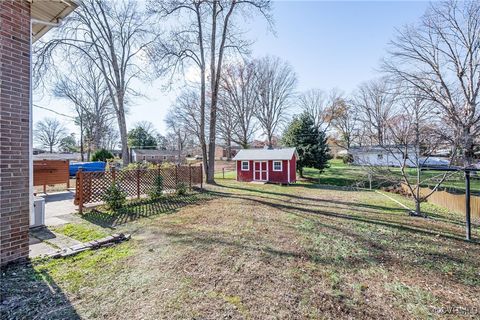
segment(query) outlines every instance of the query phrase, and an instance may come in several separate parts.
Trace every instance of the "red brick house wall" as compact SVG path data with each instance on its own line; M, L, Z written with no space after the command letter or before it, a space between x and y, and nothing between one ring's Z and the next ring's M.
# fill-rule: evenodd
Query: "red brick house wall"
M1 0L0 5L0 143L0 264L28 257L29 205L30 198L29 169L30 114L30 5L27 1L19 0Z

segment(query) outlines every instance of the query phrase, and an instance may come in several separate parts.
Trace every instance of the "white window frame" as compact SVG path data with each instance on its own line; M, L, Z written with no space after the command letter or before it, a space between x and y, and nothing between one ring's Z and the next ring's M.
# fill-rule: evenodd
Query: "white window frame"
M283 171L283 161L273 161L272 167L273 165L273 171L279 172ZM275 163L280 163L280 169L275 169Z
M250 170L249 165L250 162L248 161L241 161L241 171L248 171ZM244 169L243 164L246 163L247 163L247 167L248 168Z

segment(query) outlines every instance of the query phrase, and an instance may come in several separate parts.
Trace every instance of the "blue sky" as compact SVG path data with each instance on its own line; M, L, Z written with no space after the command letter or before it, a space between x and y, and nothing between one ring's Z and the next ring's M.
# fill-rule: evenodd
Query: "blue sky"
M288 61L296 71L299 81L298 91L316 88L327 90L337 88L349 93L356 89L357 85L378 75L375 70L385 53L387 45L395 33L395 29L407 24L416 22L428 6L428 2L404 1L400 2L390 1L354 2L338 1L333 2L319 1L276 1L274 5L273 15L275 22L276 35L268 31L265 23L259 19L251 21L248 36L256 41L252 49L252 56L258 57L268 54L278 56ZM170 104L174 101L175 93L161 91L161 79L151 84L138 84L139 88L149 99L139 99L131 106L127 119L127 124L130 128L135 122L143 120L151 121L160 133L165 133L166 129L163 120ZM70 107L65 101L60 101L47 96L42 99L34 97L34 103L55 109L62 113L72 114ZM48 116L56 116L47 111L34 108L34 122ZM63 119L69 130L75 131L73 124Z

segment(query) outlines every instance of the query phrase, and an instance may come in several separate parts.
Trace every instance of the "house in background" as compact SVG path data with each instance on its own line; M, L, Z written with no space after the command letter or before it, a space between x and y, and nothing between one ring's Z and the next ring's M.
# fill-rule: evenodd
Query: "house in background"
M241 148L240 146L236 146L236 145L230 147L230 158L228 152L229 151L227 146L217 145L215 148L215 159L218 160L231 160L238 152Z
M131 158L131 162L147 162L154 163L159 164L157 163L167 162L178 163L182 162L183 158L184 157L180 156L178 151L165 150L153 149L138 149L134 148L136 149L131 149L130 154Z
M286 148L282 149L241 149L233 159L236 163L237 181L251 182L252 181L267 182L287 184L296 182L296 162L298 155L295 148Z
M356 147L350 147L349 152L353 158L353 164L356 165L385 166L397 167L401 166L404 157L406 156L406 165L410 167L415 165L414 160L416 156L413 148L407 148L407 153L401 152L402 147L392 146L358 146Z

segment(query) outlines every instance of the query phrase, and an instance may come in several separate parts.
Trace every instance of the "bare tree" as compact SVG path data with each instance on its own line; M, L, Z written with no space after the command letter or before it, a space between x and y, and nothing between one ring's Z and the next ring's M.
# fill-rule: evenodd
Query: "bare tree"
M99 70L94 67L91 61L78 60L74 63L70 62L68 66L69 73L60 77L55 84L54 91L55 96L69 100L73 105L76 115L76 122L80 128L80 149L82 161L84 161L84 142L87 142L87 158L89 158L90 152L94 151L100 147L101 140L108 130L114 117L114 112L111 107L110 99L106 85L103 77Z
M129 97L136 93L132 88L132 80L139 77L144 72L144 68L139 67L139 57L152 40L146 40L152 33L148 30L150 23L146 14L141 10L141 6L136 1L130 0L114 1L92 0L84 0L79 2L80 6L67 20L64 26L56 31L51 39L37 47L35 54L38 58L36 62L37 75L42 73L41 69L45 67L51 56L60 49L65 57L69 56L86 58L90 60L103 76L106 84L112 105L116 113L122 148L122 159L125 166L129 162L126 120L126 105Z
M384 145L386 142L386 132L389 119L394 115L395 109L396 93L394 87L390 85L386 79L379 79L364 83L359 88L354 100L354 106L358 111L359 119L369 134L369 143L372 144Z
M299 105L303 111L310 115L315 122L315 124L319 129L325 133L327 132L336 116L337 111L340 106L340 104L343 100L342 95L338 90L334 89L327 93L320 89L311 89L301 94L298 99Z
M255 116L257 101L256 96L256 78L254 65L250 62L246 62L227 66L223 72L221 86L221 94L222 110L220 116L222 125L226 125L229 129L234 131L229 138L243 148L248 148L258 127ZM227 121L227 123L222 122Z
M191 135L193 135L199 142L205 133L202 129L205 130L205 126L202 126L200 113L201 113L198 90L187 88L180 93L175 102L169 110L166 121L168 127L184 128L181 130ZM208 120L208 116L204 118Z
M44 118L43 120L36 123L34 131L34 139L40 144L44 147L48 148L50 153L52 153L54 148L59 145L61 141L66 135L66 129L57 119L51 118Z
M422 169L428 162L431 155L435 153L440 146L442 141L441 137L436 134L436 128L440 125L439 120L435 113L431 113L432 107L432 103L426 100L417 92L411 93L404 93L400 101L401 109L388 123L387 133L392 144L384 147L400 168L402 183L407 188L415 203L414 215L426 217L421 211L421 203L426 201L438 188L444 181L447 177L449 173L443 173L434 177L422 175ZM421 186L426 183L433 184L433 188L427 193L421 193ZM391 176L395 177L398 175L392 174Z
M340 137L339 142L340 140L339 146L347 150L348 151L357 137L358 135L358 118L357 109L353 106L352 102L342 99L337 102L337 106L335 116L332 120L331 123L333 127L337 132Z
M234 134L236 130L237 123L234 111L229 105L225 103L226 100L220 97L218 105L218 116L217 127L218 125L217 131L220 137L223 141L227 150L227 158L229 161L232 157L232 153L231 150L232 146L232 142L234 138Z
M100 147L105 149L108 150L112 150L112 151L118 148L120 144L120 140L118 131L113 127L109 127L104 134L100 143Z
M217 110L218 98L223 64L227 54L237 52L246 53L250 44L242 39L243 32L239 26L246 19L240 19L256 10L269 21L270 0L249 1L237 0L209 0L205 1L185 0L170 1L166 0L150 0L150 9L161 18L165 25L172 26L169 35L151 52L153 60L157 62L157 70L161 73L180 70L193 65L199 72L200 100L200 143L202 150L204 171L208 183L214 183L214 176ZM209 98L209 125L208 142L205 136L206 122L207 94Z
M398 31L398 36L392 41L388 59L384 62L384 71L419 91L426 98L433 102L443 114L444 123L451 127L455 142L461 146L465 165L470 165L473 160L476 138L480 133L480 113L478 108L480 85L480 2L476 1L450 1L444 2L435 2L431 4L428 10L417 25L407 26Z
M169 142L171 148L178 151L178 155L179 159L180 159L189 137L192 133L191 128L188 122L184 122L180 121L179 116L181 114L181 110L173 108L167 116L165 122L169 131L166 138Z
M255 62L256 74L257 78L256 87L256 97L257 101L256 116L267 139L270 149L273 145L273 139L280 125L285 121L287 113L297 82L296 74L288 63L282 61L277 57L268 56L256 61Z

